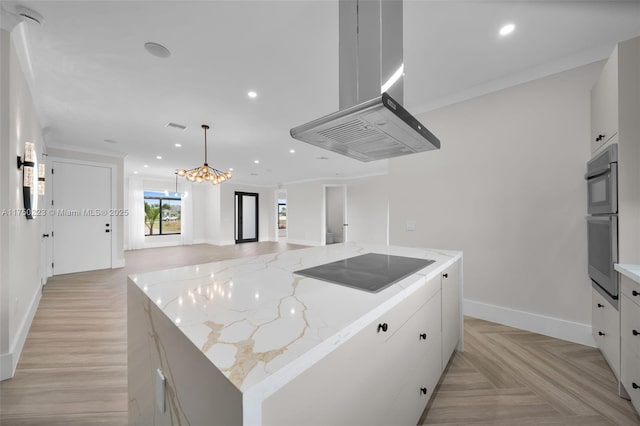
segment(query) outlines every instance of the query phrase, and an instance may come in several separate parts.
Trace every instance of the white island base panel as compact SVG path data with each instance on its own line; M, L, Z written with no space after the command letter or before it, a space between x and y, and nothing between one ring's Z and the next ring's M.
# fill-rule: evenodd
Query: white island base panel
M462 294L462 252L354 244L349 243L218 262L130 276L128 284L128 347L129 425L154 425L369 424L416 424L454 349L462 350L462 327L460 301ZM434 263L376 294L296 275L294 271L359 255L365 253L376 253L433 259Z

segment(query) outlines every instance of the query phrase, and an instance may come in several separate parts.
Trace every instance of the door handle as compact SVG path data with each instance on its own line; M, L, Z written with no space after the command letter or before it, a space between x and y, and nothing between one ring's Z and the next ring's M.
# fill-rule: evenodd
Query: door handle
M106 229L105 232L108 233L111 231L108 229Z
M377 330L378 334L380 331L386 332L388 328L388 324L386 323L380 323L382 324L378 324Z
M47 238L51 235L49 234L42 234L43 239L44 238Z
M421 341L422 340L426 340L427 336L427 334L426 333L422 333L419 336Z
M604 333L600 331L598 333L599 336L605 336L605 333Z

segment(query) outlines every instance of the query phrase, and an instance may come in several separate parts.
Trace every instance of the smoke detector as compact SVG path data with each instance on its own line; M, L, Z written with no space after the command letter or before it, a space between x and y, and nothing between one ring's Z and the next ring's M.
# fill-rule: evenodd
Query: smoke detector
M15 8L16 13L23 21L28 22L35 23L39 25L44 21L43 16L37 12L31 9L21 5L16 5Z

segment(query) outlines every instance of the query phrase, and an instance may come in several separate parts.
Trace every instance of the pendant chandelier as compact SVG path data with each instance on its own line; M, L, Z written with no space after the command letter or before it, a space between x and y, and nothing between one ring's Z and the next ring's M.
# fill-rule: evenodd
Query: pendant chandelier
M188 181L195 182L201 182L206 181L210 182L214 185L224 182L232 177L230 172L224 172L209 166L207 160L207 131L210 127L205 124L201 126L204 130L205 152L204 163L203 165L192 169L181 169L177 171L177 176L185 176Z

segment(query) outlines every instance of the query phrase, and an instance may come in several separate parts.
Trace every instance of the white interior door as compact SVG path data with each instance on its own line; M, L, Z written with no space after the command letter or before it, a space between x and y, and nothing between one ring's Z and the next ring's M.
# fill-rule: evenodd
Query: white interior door
M53 208L56 213L53 218L53 271L55 275L92 270L111 268L111 255L112 223L109 214L111 207L111 169L107 167L61 162L53 162Z
M53 215L47 214L39 218L41 222L41 230L42 234L41 241L41 284L46 284L47 280L53 273L52 266L53 262L52 251L52 231ZM51 166L47 163L45 181L45 195L43 200L44 204L40 207L44 210L51 207L52 191L52 185Z

